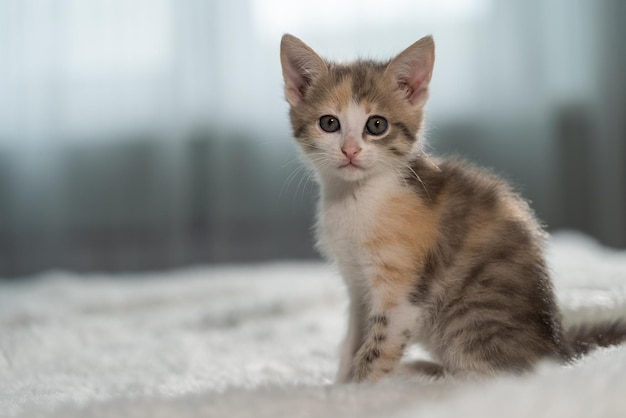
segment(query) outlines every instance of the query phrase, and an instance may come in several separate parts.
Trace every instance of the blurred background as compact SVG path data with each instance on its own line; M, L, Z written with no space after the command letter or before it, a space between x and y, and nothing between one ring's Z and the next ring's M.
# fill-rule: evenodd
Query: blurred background
M295 143L291 141L279 62L280 35L292 32L330 59L389 58L425 34L435 35L437 58L429 107L429 147L436 154L459 154L494 169L516 184L550 230L578 229L613 247L626 247L626 2L615 0L411 0L400 1L178 0L0 0L0 277L17 278L53 268L80 271L142 271L198 264L313 258L311 228L317 189L300 167Z

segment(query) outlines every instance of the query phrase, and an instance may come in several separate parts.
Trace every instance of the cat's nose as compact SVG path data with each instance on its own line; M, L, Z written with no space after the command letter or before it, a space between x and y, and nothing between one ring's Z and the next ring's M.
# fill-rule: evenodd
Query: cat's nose
M356 158L356 157L361 151L361 147L354 141L346 141L346 143L342 146L341 150L348 160L351 161Z

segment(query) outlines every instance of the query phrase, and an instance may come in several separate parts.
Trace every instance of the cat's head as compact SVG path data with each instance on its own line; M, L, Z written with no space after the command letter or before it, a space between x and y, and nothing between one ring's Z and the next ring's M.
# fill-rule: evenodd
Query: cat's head
M423 119L423 108L428 96L428 86L431 78L434 61L434 44L431 36L420 39L388 62L358 61L348 64L337 64L326 61L299 39L291 35L284 35L281 42L281 60L286 99L290 105L290 115L294 136L320 175L327 178L338 178L348 181L357 181L378 173L403 170L409 158L420 151Z

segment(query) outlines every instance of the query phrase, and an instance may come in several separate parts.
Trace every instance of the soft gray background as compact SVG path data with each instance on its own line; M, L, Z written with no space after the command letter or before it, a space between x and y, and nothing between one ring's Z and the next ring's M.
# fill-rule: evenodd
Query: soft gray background
M456 153L495 169L516 184L551 230L574 227L612 246L626 247L626 47L626 2L615 0L517 0L373 1L187 0L74 0L40 1L0 0L0 277L19 277L49 269L124 271L147 270L194 264L314 257L310 228L316 187L305 180L288 127L278 56L280 35L291 31L330 59L389 58L426 33L435 35L437 59L429 106L429 147L438 154Z

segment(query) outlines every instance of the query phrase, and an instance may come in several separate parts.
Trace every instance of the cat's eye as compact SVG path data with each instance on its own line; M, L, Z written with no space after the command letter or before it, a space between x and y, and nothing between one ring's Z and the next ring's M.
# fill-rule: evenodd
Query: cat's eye
M386 132L388 127L388 123L386 119L380 116L372 116L367 120L365 128L368 134L372 135L377 136L381 135Z
M335 117L331 115L323 115L319 120L319 125L322 130L326 132L331 133L338 131L340 129L340 125L339 120Z

